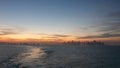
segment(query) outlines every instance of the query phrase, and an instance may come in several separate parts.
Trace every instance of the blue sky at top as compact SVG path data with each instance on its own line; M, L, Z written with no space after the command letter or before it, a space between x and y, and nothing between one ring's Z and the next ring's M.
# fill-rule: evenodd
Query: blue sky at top
M108 14L113 12L120 11L120 7L119 9L120 3L119 5L120 1L118 0L1 0L0 3L0 22L1 26L4 25L13 26L17 26L22 27L29 30L28 31L30 33L38 33L63 34L72 34L77 30L83 30L78 28L84 27L88 27L92 25L95 25L100 23L104 20L104 16ZM25 32L27 33L27 31Z

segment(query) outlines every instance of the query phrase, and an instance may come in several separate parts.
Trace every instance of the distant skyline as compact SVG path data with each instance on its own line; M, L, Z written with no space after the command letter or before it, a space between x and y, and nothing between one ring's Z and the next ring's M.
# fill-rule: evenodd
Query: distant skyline
M44 41L67 41L74 40L78 41L91 40L99 40L104 41L111 44L111 43L120 44L120 0L0 0L0 41L8 41L12 39L17 40L29 40L33 41L37 40Z

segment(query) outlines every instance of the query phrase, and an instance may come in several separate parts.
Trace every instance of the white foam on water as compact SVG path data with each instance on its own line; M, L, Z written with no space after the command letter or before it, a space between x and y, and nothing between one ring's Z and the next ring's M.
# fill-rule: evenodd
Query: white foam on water
M43 64L43 60L46 56L47 54L40 48L35 47L31 47L28 52L24 53L21 54L14 58L9 61L14 63L11 64L18 65L20 66L18 67L29 67L27 66L32 67L42 64L41 65Z

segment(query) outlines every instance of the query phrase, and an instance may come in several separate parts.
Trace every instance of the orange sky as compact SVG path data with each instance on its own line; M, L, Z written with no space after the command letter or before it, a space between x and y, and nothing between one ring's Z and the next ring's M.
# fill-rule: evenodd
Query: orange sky
M51 42L58 43L59 42L70 41L74 40L75 41L91 41L95 40L102 41L106 43L113 44L119 44L120 37L115 38L117 37L103 38L98 38L88 39L90 38L86 39L77 39L77 37L75 36L61 37L63 36L59 37L51 35L40 35L26 34L16 34L14 35L6 35L0 36L0 42L38 42L36 43L43 42L41 43Z

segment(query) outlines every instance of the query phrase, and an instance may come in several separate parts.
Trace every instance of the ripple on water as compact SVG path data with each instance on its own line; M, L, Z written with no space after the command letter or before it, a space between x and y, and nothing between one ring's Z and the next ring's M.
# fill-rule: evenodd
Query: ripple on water
M45 65L44 61L42 60L48 55L44 52L45 51L40 48L35 47L31 47L28 51L29 52L19 54L19 55L15 57L15 56L10 59L6 62L4 63L5 67L5 68L34 68L36 66L41 65ZM28 66L29 66L30 67L28 67Z

